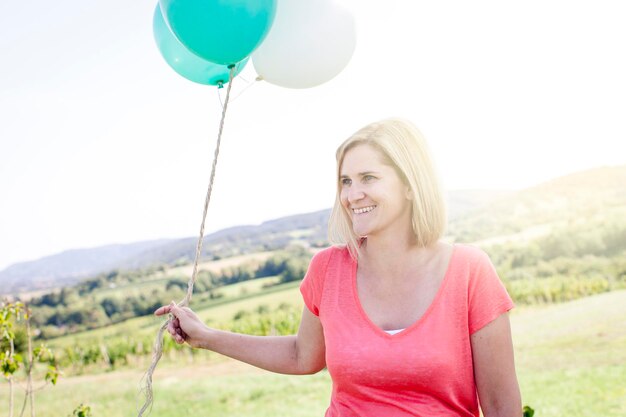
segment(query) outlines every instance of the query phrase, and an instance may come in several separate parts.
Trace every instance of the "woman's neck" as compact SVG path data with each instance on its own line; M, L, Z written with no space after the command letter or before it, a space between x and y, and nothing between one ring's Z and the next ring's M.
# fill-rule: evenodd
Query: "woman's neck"
M419 247L414 236L406 237L402 238L397 236L393 238L381 239L379 236L366 238L363 242L360 249L359 263L361 267L364 267L372 271L382 272L401 271L408 268L412 269L427 265L431 261L438 250L439 245L436 243L428 247Z

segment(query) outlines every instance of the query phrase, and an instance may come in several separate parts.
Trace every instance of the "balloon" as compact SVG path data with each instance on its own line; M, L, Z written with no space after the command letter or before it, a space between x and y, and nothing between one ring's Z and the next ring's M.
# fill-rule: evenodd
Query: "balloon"
M154 14L153 21L153 30L154 36L157 46L163 57L170 67L183 77L200 84L216 85L225 84L229 81L230 69L225 65L216 64L205 60L197 56L185 48L175 37L167 26L161 12L160 6L157 4ZM237 75L244 67L248 60L247 58L236 65L234 76Z
M272 24L276 8L276 0L159 0L162 12L168 26L180 42L191 51L202 58L215 63L225 65L236 63L249 56L265 38Z
M276 17L269 34L263 43L252 55L253 65L259 75L265 80L273 84L290 88L307 88L321 84L333 78L343 70L350 60L356 45L355 21L351 13L331 0L280 0L277 7Z

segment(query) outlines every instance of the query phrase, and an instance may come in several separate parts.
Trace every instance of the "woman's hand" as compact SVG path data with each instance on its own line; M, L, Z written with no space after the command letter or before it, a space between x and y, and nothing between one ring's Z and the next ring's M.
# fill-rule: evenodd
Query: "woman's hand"
M206 340L208 328L189 307L178 307L173 301L170 305L160 307L153 313L157 316L159 316L171 313L174 317L168 324L167 330L178 344L188 343L191 347L196 348L204 347L204 343Z

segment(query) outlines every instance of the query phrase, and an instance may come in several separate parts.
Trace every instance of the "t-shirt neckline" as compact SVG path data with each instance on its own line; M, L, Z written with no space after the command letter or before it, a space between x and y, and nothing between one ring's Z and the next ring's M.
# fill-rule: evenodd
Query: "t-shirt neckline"
M359 299L357 287L357 273L358 261L353 258L351 276L351 284L354 301L361 318L379 335L386 338L393 339L401 337L421 325L438 303L450 278L452 266L455 260L457 251L457 245L452 243L452 252L442 281L435 296L426 310L416 321L399 332L392 334L387 333L386 331L375 324L369 317L365 311Z

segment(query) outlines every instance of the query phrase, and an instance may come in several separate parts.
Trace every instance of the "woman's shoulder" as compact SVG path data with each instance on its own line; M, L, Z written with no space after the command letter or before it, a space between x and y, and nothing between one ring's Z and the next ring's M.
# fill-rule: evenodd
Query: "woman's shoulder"
M454 253L457 260L461 260L470 264L481 264L487 262L491 262L488 254L484 250L477 246L472 244L462 243L453 243Z
M454 246L455 249L453 261L449 269L454 271L455 280L458 284L463 286L467 285L471 288L481 288L486 285L491 286L500 281L494 265L486 251L479 247L473 244L455 243Z
M325 281L330 270L332 276L338 271L344 270L344 268L349 267L350 255L347 248L340 246L332 246L319 250L313 255L308 268L307 275L320 282Z
M331 261L331 259L335 261L340 261L350 259L350 253L348 247L345 245L334 245L321 249L314 253L312 260L312 262L322 262L327 263Z

